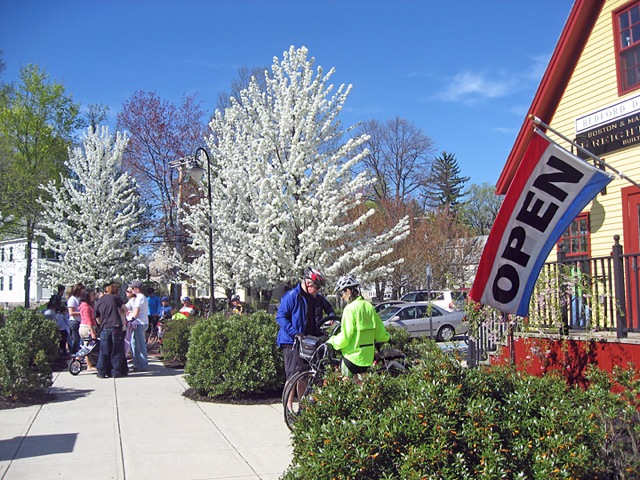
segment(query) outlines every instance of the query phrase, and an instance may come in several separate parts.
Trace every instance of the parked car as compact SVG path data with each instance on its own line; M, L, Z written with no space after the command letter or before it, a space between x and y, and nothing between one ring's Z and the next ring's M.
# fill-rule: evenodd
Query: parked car
M407 303L392 305L383 310L379 314L385 326L390 325L406 329L411 338L425 336L434 337L440 341L451 341L455 335L467 333L468 325L464 318L464 311L456 311L450 312L436 305L426 302L419 303Z
M427 302L431 301L432 304L444 309L448 311L452 311L457 309L451 290L438 291L438 290L421 290L410 292L402 296L399 300L406 302Z
M400 300L386 300L379 303L374 306L375 310L379 313L386 308L390 306L399 304L404 303L406 303Z

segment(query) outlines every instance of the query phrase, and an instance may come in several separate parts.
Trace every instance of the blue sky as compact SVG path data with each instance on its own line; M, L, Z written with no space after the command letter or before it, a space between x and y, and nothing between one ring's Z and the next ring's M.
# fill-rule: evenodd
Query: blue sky
M341 118L344 126L371 119L383 121L397 116L412 122L432 139L438 152L445 150L456 155L463 176L471 176L471 183L496 182L570 11L573 0L323 0L226 0L0 0L0 44L7 68L1 80L9 83L18 79L20 67L30 63L39 65L81 105L103 103L111 108L111 127L124 102L137 90L154 91L162 98L177 103L184 94L197 94L208 114L214 110L218 93L228 90L239 66L268 66L292 45L305 46L323 69L335 68L333 83L354 85Z

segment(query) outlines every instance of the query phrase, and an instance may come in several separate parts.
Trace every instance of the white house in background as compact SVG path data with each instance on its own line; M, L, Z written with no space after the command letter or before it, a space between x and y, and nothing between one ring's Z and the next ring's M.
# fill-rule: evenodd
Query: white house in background
M26 259L25 255L26 243L26 238L8 240L0 240L0 307L8 308L24 304L25 293L24 284L26 272ZM40 248L34 243L32 251L32 268L30 284L30 303L34 305L49 300L52 292L48 285L43 285L39 280L40 263L49 260L43 259Z

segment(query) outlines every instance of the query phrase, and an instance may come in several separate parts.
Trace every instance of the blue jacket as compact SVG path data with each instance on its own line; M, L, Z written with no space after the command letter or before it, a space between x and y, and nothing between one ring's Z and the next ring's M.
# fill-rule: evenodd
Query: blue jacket
M276 316L276 320L280 328L279 329L276 342L278 346L287 345L293 345L295 334L304 332L307 315L307 304L302 292L300 283L295 288L285 293L282 298ZM323 312L329 314L333 314L333 307L322 295L318 294L315 298L316 309L315 314L316 321L323 317Z

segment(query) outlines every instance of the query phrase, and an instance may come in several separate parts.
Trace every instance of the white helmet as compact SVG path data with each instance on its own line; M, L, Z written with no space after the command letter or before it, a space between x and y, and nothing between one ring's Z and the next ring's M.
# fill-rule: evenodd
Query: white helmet
M347 276L340 277L337 283L335 288L334 293L342 292L344 289L358 287L359 285L358 281L351 275L345 275Z

